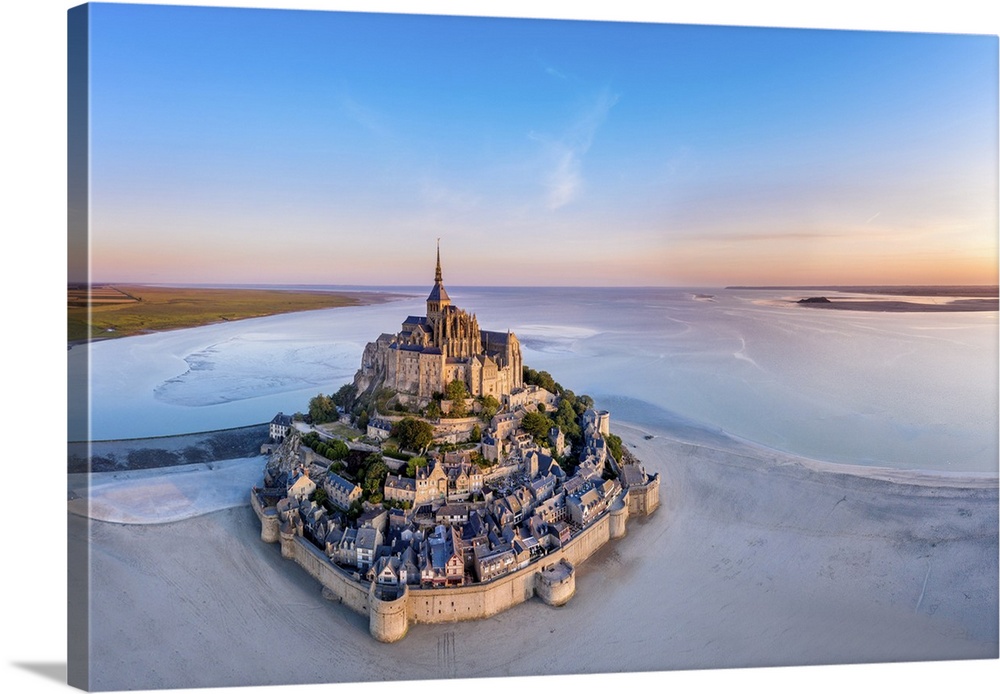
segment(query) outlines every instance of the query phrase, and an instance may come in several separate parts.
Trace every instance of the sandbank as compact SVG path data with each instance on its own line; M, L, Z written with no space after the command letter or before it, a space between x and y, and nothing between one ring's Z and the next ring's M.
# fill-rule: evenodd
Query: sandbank
M998 652L998 499L996 475L945 475L825 465L706 432L612 425L649 470L662 473L661 507L653 516L630 523L627 536L606 546L579 569L576 595L565 608L550 608L535 599L485 621L415 626L401 643L383 645L369 637L367 619L323 598L316 583L297 566L280 558L278 547L260 542L258 521L246 504L169 523L127 525L70 517L70 542L90 542L92 575L92 685L94 689L188 687L638 671L763 666L997 658ZM127 477L131 485L146 475L155 480L155 470Z
M997 311L1000 304L997 298L982 298L978 299L961 299L943 303L926 303L902 301L880 300L862 300L840 301L835 299L824 302L797 302L800 306L819 309L853 311L888 312L900 313L905 312L959 312L982 311Z

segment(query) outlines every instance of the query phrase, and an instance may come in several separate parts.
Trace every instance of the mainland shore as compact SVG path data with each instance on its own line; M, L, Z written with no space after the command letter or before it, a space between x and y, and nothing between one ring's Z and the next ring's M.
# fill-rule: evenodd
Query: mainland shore
M402 298L407 295L369 290L349 290L327 291L307 289L212 287L178 287L154 285L102 284L89 286L70 286L68 290L68 342L70 347L86 342L207 325L215 323L311 310L383 303Z
M612 427L650 472L661 472L661 509L629 526L627 536L608 545L578 569L576 596L563 608L551 608L534 599L485 621L415 626L403 642L385 645L369 638L367 619L323 598L314 580L259 538L260 526L248 504L242 478L255 475L262 456L218 465L94 474L89 499L71 502L70 529L71 553L90 546L92 594L92 688L118 689L399 680L792 665L996 658L998 654L998 484L996 475L925 473L836 465L800 458L697 429L639 427L619 424ZM123 500L143 497L153 502L122 515Z

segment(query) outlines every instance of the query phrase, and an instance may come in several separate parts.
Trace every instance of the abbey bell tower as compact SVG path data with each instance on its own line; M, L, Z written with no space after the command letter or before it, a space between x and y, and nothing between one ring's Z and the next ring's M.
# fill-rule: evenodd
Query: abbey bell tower
M443 310L452 303L443 285L440 255L440 243L438 239L437 252L437 261L435 275L435 283L427 299L427 310L426 315L428 319L432 324L437 322L440 318Z

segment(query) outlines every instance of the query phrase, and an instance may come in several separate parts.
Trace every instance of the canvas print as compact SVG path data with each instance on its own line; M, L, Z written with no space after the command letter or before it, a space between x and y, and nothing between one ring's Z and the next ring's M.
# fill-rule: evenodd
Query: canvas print
M69 682L94 691L398 681L998 658L997 36L89 3L68 11L70 83L68 349Z

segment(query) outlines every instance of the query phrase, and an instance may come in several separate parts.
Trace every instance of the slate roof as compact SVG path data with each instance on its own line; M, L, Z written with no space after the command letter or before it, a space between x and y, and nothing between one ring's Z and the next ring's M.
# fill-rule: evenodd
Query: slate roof
M342 491L345 495L349 495L354 490L357 485L332 472L328 473L328 484L337 489Z
M384 487L409 491L415 491L416 485L415 479L402 476L403 475L394 475L390 473L386 478L384 485Z
M640 485L645 482L645 474L643 470L639 465L631 464L622 465L622 476L625 486L630 486Z
M368 527L357 529L357 548L374 551L377 545L378 533L376 529Z
M428 296L427 301L431 301L438 302L443 300L450 301L450 298L441 282L436 282L429 295Z

